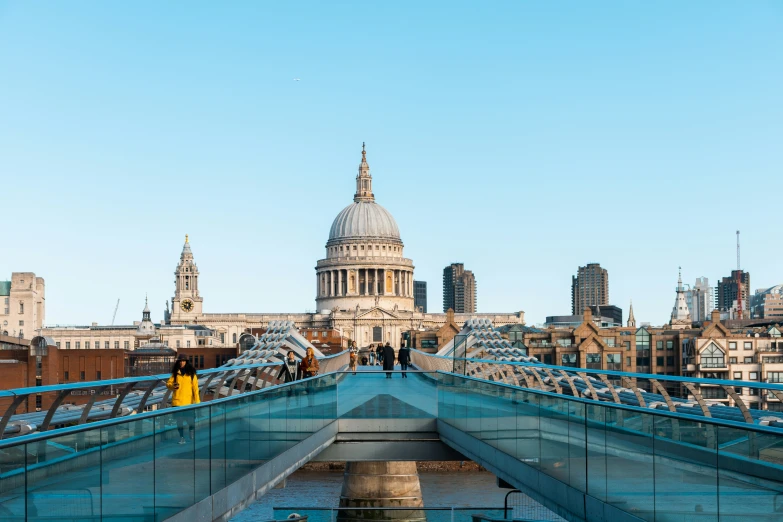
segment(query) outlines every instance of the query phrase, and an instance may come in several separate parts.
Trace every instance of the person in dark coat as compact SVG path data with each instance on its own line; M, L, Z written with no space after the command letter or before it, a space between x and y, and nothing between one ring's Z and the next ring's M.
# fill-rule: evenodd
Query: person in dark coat
M392 378L392 373L390 372L394 369L395 353L393 347L387 342L385 346L382 347L383 353L383 369L387 371L386 376L388 378Z
M286 359L278 375L278 379L280 379L285 383L293 382L301 378L301 373L299 363L296 359L293 351L289 351Z
M410 350L406 345L400 348L398 355L398 360L401 366L402 374L402 378L407 378L406 371L410 362Z

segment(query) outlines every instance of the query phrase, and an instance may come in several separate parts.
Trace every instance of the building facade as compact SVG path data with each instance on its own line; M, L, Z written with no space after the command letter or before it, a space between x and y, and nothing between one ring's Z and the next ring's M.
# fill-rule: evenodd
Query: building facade
M451 308L456 313L475 313L477 309L477 285L475 277L472 271L465 269L463 263L453 263L443 269L443 311L446 312Z
M414 308L416 311L426 313L427 311L427 285L426 281L414 281Z
M751 317L761 319L774 319L783 321L783 285L778 285L765 289L758 289L751 298Z
M709 280L705 277L700 277L696 279L694 286L686 290L685 295L688 306L692 319L696 322L703 322L710 319L712 310L714 309L714 299L715 289L709 286Z
M719 311L728 313L730 318L742 319L746 318L750 318L750 277L749 273L742 270L732 270L731 276L722 278L719 282L715 290L715 306Z
M35 336L44 323L45 317L45 280L31 272L13 272L10 281L0 281L0 334L14 337L29 338Z
M572 315L580 314L585 308L593 306L601 306L609 304L609 289L608 272L597 263L590 263L583 267L579 267L576 276L572 276Z

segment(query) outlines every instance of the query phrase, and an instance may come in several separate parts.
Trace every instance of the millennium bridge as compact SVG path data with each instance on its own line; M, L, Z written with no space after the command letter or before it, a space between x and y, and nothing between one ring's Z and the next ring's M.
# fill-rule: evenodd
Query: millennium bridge
M199 371L201 404L171 409L165 375L0 391L0 520L97 520L158 521L227 520L309 461L394 462L471 459L568 521L783 521L783 417L782 413L748 409L734 389L748 387L757 394L783 399L783 384L697 379L545 365L509 344L486 321L473 320L436 355L412 350L413 368L404 380L396 370L391 379L373 367L347 372L348 352L321 358L321 375L284 385L276 379L285 353L293 350L300 358L309 345L290 322L273 323L252 348L218 369ZM16 413L29 399L44 392L54 397L49 407L35 413ZM195 427L193 441L180 445L176 422L185 415ZM729 404L708 400L716 388L731 398ZM85 405L66 405L69 397L90 395Z

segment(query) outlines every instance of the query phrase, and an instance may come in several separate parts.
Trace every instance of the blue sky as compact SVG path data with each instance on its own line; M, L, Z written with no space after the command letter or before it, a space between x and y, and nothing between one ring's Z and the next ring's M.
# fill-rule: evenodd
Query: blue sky
M186 232L190 235L207 312L297 312L314 308L315 261L322 257L332 218L351 201L362 141L366 141L376 197L396 218L417 278L429 282L429 310L440 311L442 267L459 260L477 275L479 312L525 311L530 325L570 311L570 281L578 266L597 261L610 271L610 300L625 309L632 298L638 321L665 323L673 305L678 265L687 283L706 275L712 283L735 267L735 230L742 230L742 263L755 289L783 282L783 244L780 239L780 182L783 163L783 4L779 2L391 2L222 2L44 3L0 1L0 190L3 214L0 230L0 278L14 271L36 271L47 283L47 324L108 323L119 297L118 323L139 319L146 292L157 320L173 291L173 274Z

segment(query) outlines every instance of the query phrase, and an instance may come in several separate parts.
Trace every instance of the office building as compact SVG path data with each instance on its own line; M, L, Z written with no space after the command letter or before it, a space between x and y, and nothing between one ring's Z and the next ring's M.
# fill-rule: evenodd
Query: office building
M783 322L783 284L766 289L759 289L751 298L751 318L758 319L773 319Z
M589 263L587 266L579 267L577 275L572 277L572 315L582 314L585 308L593 306L601 306L609 304L609 293L608 272L597 263Z
M685 291L686 300L693 322L703 322L709 320L711 312L715 308L714 303L714 296L715 290L709 286L709 280L705 277L698 277L693 287Z
M742 270L733 270L730 277L724 277L719 281L715 291L715 308L722 312L727 312L729 317L735 319L739 319L750 318L750 277L749 273Z
M477 308L477 288L475 277L471 270L464 270L464 264L460 263L454 263L444 268L443 276L443 311L446 312L451 308L456 313L475 313Z
M424 281L418 281L414 280L414 309L419 312L427 313L427 283Z

